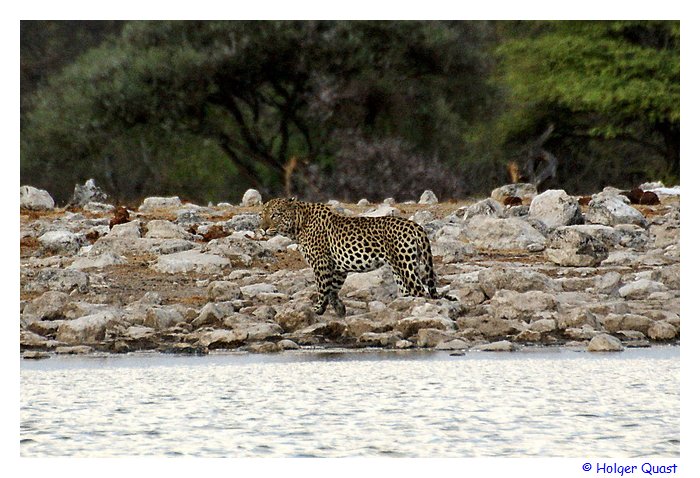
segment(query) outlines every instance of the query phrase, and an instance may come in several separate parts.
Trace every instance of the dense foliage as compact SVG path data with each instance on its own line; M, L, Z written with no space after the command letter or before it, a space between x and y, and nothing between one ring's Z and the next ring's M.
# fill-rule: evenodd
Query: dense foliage
M501 77L511 93L508 110L500 120L508 139L517 147L535 131L545 129L546 125L553 124L555 132L547 146L560 157L560 181L573 190L590 184L603 185L607 181L619 181L628 186L650 178L678 181L680 173L680 27L677 22L616 22L573 22L533 23L520 25L522 31L516 34L506 29L507 39L500 44L498 51L502 59Z
M75 22L22 22L21 182L46 188L60 200L68 200L74 184L92 177L118 201L136 201L147 195L174 194L196 201L236 200L247 187L257 187L269 195L291 193L311 198L415 199L423 189L432 188L442 199L482 193L507 180L506 162L522 160L522 149L552 123L555 131L544 146L560 159L556 183L575 190L661 177L672 182L679 179L679 22L435 22L261 21L169 22ZM60 48L72 38L87 38L80 53ZM42 51L55 60L42 63Z

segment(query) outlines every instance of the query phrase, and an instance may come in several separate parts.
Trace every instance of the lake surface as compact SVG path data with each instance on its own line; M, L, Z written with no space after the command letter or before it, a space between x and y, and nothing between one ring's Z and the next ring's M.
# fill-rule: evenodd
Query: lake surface
M680 347L658 347L600 354L545 348L513 353L468 352L461 357L442 352L289 353L273 355L214 354L197 358L151 354L98 357L55 357L39 361L21 360L20 456L95 456L302 457L584 457L678 457L680 452Z

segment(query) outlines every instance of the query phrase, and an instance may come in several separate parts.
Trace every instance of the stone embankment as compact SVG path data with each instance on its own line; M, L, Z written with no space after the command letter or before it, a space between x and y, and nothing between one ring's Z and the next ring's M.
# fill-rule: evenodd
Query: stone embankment
M529 184L510 185L494 190L489 199L441 203L430 190L413 202L398 203L390 199L381 204L328 202L341 214L374 216L392 214L410 217L425 228L431 240L440 290L459 299L455 301L399 297L388 266L373 272L350 275L340 293L347 307L347 317L339 318L330 310L320 318L311 311L315 292L312 272L291 240L279 235L265 240L256 235L262 198L257 191L248 191L239 205L224 204L201 206L182 202L178 197L149 197L134 211L108 205L93 181L76 187L75 197L66 208L57 208L50 194L27 185L20 188L20 348L26 358L97 351L119 353L147 350L175 353L205 353L219 349L267 352L324 347L414 349L509 351L528 345L574 346L591 351L613 351L680 341L680 190L658 184L643 184L637 195L611 188L589 197L574 197L559 189L539 193Z

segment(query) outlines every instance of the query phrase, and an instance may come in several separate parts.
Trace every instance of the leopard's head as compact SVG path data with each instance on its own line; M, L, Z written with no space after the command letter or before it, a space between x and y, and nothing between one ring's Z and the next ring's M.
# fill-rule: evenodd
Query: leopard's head
M277 233L289 236L294 236L298 225L297 215L298 201L294 198L289 199L285 198L277 198L271 200L264 204L261 214L261 222L260 227L264 235L271 236Z

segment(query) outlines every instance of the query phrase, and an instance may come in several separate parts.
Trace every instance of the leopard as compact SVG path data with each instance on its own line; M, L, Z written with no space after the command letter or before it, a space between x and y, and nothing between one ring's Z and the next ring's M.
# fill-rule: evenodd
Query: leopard
M346 308L339 296L339 292L349 272L366 272L374 270L388 263L400 293L404 296L424 297L432 299L441 298L436 289L437 282L429 239L423 227L408 219L396 216L371 217L343 215L336 212L327 204L305 202L292 198L276 198L268 201L262 207L260 227L263 236L284 235L297 242L299 250L313 271L315 283L319 296L313 309L316 314L323 315L330 304L338 317L345 317Z

